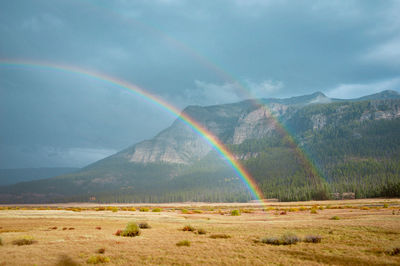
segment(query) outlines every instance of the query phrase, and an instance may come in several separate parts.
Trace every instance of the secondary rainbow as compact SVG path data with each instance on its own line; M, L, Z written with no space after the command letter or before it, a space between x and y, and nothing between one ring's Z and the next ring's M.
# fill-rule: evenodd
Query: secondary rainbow
M174 115L190 127L206 141L215 150L223 157L238 175L244 183L254 198L263 202L263 195L256 182L224 144L215 136L204 127L188 115L182 112L176 107L162 99L133 84L121 79L99 72L78 67L70 65L52 63L40 61L9 59L0 59L0 66L30 67L33 68L45 68L67 72L86 76L109 83L114 85L131 91L140 97L151 103L159 106L163 109Z
M215 74L224 81L236 87L242 99L250 99L254 106L263 106L268 113L268 116L271 117L277 131L281 136L285 136L289 142L292 149L302 165L308 170L308 175L312 182L317 184L321 181L320 176L320 172L316 166L310 158L305 150L299 146L295 139L289 131L272 113L268 105L263 103L260 99L256 99L249 89L245 86L237 79L207 58L206 57L184 43L153 26L144 23L140 20L131 17L127 18L116 12L102 6L97 3L83 3L88 7L92 8L105 16L109 16L116 20L122 21L129 25L128 22L133 22L134 24L147 32L159 37L166 41L174 47L188 55L201 65Z
M308 173L310 180L316 184L320 183L320 173L315 165L309 157L305 150L299 146L295 139L289 131L272 113L268 105L263 103L261 99L254 98L250 90L237 79L207 58L199 53L195 50L187 45L153 26L143 23L143 21L133 18L125 18L118 13L90 2L87 6L98 10L100 14L110 16L116 20L127 22L131 21L145 31L161 38L166 41L174 47L188 55L201 65L215 74L225 82L230 84L238 89L237 92L239 92L242 99L250 99L254 106L264 107L269 116L272 120L278 133L283 137L285 136L289 142L292 149L302 165L308 170Z

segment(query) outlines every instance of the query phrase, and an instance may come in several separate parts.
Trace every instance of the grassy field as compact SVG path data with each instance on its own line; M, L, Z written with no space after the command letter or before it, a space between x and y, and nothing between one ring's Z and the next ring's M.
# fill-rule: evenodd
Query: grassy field
M371 199L362 200L281 203L253 204L206 204L201 203L144 205L113 205L73 204L38 206L0 206L0 265L84 265L94 263L105 263L109 265L172 265L195 265L199 264L218 265L318 265L322 264L341 265L400 265L400 199ZM115 235L116 231L124 228L130 222L147 222L152 228L141 229L139 237L124 237ZM291 233L291 239L298 237L300 242L288 245L277 245L263 243L275 238L282 244L281 236ZM308 243L303 241L306 237L313 239L321 238L321 243ZM185 226L195 231L182 231Z

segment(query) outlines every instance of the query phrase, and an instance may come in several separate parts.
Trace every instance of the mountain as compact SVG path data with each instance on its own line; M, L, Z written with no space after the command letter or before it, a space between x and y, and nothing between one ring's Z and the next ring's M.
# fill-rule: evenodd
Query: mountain
M386 90L379 93L374 94L358 98L358 99L355 100L376 100L393 99L398 99L400 98L400 94L398 92L391 90Z
M282 99L268 99L248 100L238 103L209 106L190 106L182 110L220 139L234 154L251 174L266 197L288 200L328 199L333 193L354 192L357 198L384 196L400 196L400 95L392 90L352 100L332 99L319 92L308 95ZM221 201L249 201L252 197L235 172L205 141L178 118L172 125L153 138L136 144L118 153L86 167L75 173L0 188L0 202L46 202L75 201L122 202Z
M7 169L0 169L0 186L9 185L17 183L26 181L30 181L48 178L55 177L61 175L75 172L79 170L79 168L61 167L56 167L52 168L29 168Z
M314 93L309 95L297 96L289 98L283 99L270 98L266 99L261 99L261 100L264 104L273 103L277 103L285 105L305 105L315 103L329 103L333 101L334 100L328 97L323 93L321 92L316 92Z

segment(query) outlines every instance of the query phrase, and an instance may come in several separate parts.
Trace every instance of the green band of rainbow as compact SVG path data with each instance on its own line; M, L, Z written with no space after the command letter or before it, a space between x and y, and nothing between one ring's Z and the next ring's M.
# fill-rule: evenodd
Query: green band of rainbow
M97 2L81 2L81 3L102 15L111 17L113 20L123 22L127 27L138 28L163 40L178 50L191 57L195 61L218 76L222 80L234 86L242 99L250 99L254 106L260 107L264 107L275 126L276 131L283 137L287 137L294 154L307 171L308 176L310 181L317 184L321 181L320 176L321 173L313 162L309 157L305 149L300 146L287 127L280 122L273 114L267 104L264 104L260 99L255 99L250 90L237 79L223 69L211 60L200 53L191 47L180 41L172 36L153 26L145 23L141 20L130 17L129 19L117 12L109 9Z
M163 109L174 115L186 124L210 144L212 148L218 152L228 163L238 175L244 183L254 198L263 202L263 198L262 193L255 181L242 165L236 160L234 156L222 142L204 127L188 115L182 112L173 105L137 86L126 81L98 72L74 66L62 64L56 64L52 63L27 60L5 59L0 59L0 65L3 66L29 67L36 68L47 68L72 73L86 76L112 84L121 88L128 89L147 101L159 106Z

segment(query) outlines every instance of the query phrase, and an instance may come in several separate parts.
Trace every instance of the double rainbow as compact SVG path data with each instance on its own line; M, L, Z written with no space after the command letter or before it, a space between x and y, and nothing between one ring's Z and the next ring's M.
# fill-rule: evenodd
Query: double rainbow
M175 116L191 128L199 135L215 150L223 157L238 175L246 186L254 198L263 202L263 194L252 177L223 143L215 136L203 126L188 115L181 111L171 104L160 98L133 84L118 78L110 76L106 74L74 66L62 64L57 64L46 62L24 60L6 59L0 59L0 66L28 67L33 68L42 68L61 71L85 76L102 81L106 82L121 88L126 89L134 93L138 96L153 104L160 106L163 109Z
M314 184L319 185L321 181L320 173L315 165L309 157L304 149L301 148L285 126L279 122L278 118L273 115L268 105L263 103L260 99L254 98L250 90L237 79L210 60L206 58L206 57L184 43L153 26L147 24L140 20L133 18L125 18L119 13L108 9L97 3L85 3L86 6L105 16L109 16L116 20L126 23L127 26L135 26L165 41L173 47L191 57L195 61L218 76L222 80L233 86L243 99L250 99L252 104L258 108L263 106L274 125L276 130L281 136L286 138L290 147L300 163L306 170L310 181ZM129 21L135 24L130 25Z

